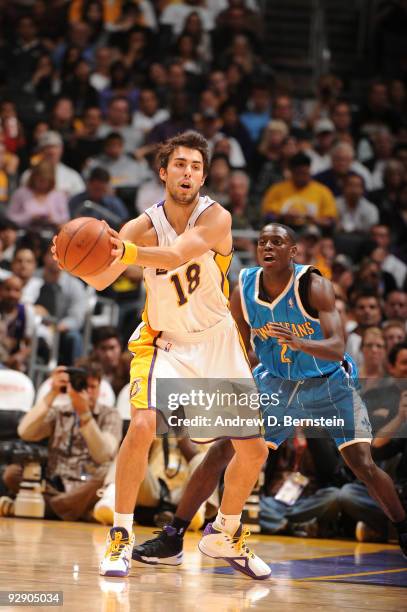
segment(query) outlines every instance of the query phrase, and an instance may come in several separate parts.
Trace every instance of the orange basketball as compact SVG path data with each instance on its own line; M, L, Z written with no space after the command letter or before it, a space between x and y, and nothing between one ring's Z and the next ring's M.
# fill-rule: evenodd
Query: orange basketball
M89 217L81 217L73 220L64 225L57 236L56 245L56 254L59 262L64 269L76 276L91 276L103 272L113 260L111 253L112 245L110 241L110 236L104 224L99 220Z

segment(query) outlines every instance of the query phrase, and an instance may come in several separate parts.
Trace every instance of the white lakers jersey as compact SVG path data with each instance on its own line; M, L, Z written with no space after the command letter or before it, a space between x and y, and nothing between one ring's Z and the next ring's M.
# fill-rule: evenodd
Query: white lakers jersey
M154 330L180 334L186 334L205 330L217 324L220 320L229 315L228 303L229 291L227 275L233 254L224 256L211 250L173 270L165 270L149 268L144 268L144 279L147 296L143 319ZM158 236L158 246L169 246L177 239L178 235L168 221L164 209L164 202L159 202L145 211L151 220ZM186 232L194 226L198 218L214 201L206 196L200 198L187 223Z

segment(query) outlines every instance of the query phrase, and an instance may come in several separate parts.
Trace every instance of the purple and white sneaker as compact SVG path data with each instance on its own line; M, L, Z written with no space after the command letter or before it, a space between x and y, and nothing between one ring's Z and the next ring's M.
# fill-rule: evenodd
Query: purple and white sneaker
M250 550L246 544L246 540L250 533L247 529L244 532L241 525L233 537L227 533L214 529L213 524L209 522L198 545L200 551L207 556L217 559L222 559L226 561L235 569L254 579L261 580L269 578L271 574L269 566Z
M99 570L99 574L103 576L118 577L127 577L131 567L132 551L135 540L133 532L130 537L126 529L122 527L112 527L109 532L106 545L106 552L100 563Z

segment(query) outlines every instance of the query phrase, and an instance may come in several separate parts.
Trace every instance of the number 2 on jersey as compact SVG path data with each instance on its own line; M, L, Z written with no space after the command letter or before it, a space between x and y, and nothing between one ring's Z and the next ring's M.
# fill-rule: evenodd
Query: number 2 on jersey
M286 356L286 353L288 349L288 345L286 344L282 344L281 351L281 356L280 354L281 362L284 363L292 363L292 361L290 358Z
M185 275L187 286L187 293L192 294L196 289L199 285L200 281L200 268L199 264L194 263L189 266L186 270ZM187 303L188 299L182 286L180 278L178 274L174 274L169 278L174 285L178 298L178 305L181 306Z

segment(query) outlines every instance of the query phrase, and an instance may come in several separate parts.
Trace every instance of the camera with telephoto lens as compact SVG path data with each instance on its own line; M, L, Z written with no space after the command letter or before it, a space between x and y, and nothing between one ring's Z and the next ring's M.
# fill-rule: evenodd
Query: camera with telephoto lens
M87 387L87 372L84 368L68 367L64 371L69 375L70 383L73 389L78 392L85 390ZM66 387L60 390L66 394Z
M16 463L22 466L23 470L22 480L19 489L15 502L14 512L15 516L41 518L43 518L45 513L45 504L43 496L42 465L46 464L48 456L48 450L44 446L28 444L21 441L7 442L0 443L0 461L6 463Z

